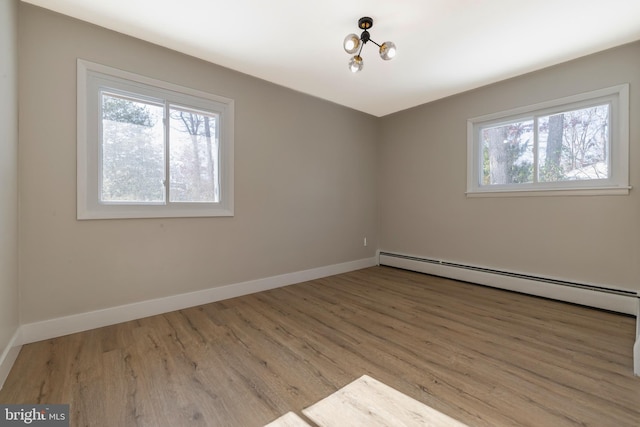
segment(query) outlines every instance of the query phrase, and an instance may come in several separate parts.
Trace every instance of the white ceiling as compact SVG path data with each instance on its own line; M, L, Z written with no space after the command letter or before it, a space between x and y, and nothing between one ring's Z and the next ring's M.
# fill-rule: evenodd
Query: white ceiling
M377 116L382 116L454 94L619 45L640 39L640 0L288 0L22 0L30 3L194 56L256 77ZM363 51L364 70L352 75L347 66L349 56L342 48L342 41L348 33L360 33L356 22L363 15L375 19L370 38L379 43L389 40L397 44L398 54L392 61L383 61L378 55L376 46L368 42Z

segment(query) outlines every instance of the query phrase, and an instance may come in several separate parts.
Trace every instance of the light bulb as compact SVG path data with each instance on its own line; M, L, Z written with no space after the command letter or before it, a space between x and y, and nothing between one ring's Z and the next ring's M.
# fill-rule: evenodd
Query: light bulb
M396 54L396 47L394 43L389 41L382 43L379 50L380 56L380 57L385 60L389 60L394 58Z
M350 34L345 37L343 44L343 47L346 52L350 54L352 54L356 52L360 46L360 41L359 37L355 34Z
M355 55L357 56L352 57L349 62L349 68L352 73L356 73L362 70L363 66L363 59L359 55Z

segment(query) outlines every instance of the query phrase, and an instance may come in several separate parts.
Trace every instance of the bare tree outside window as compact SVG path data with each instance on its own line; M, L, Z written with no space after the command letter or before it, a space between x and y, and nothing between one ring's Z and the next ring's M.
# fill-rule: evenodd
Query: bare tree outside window
M466 196L470 198L483 197L529 197L572 196L627 195L631 188L629 184L629 134L630 122L629 107L630 101L629 84L622 84L527 105L516 106L508 110L494 112L467 119L467 175Z
M163 112L163 106L130 99L111 94L106 93L102 94L102 175L100 200L106 203L121 202L150 203L163 202L165 197L164 184L164 171Z
M609 177L608 156L610 141L609 123L610 105L604 104L591 107L563 112L551 115L537 116L532 119L482 128L480 132L483 154L482 185L500 185L539 182L556 182L560 181L605 179Z
M102 167L101 200L106 203L164 203L166 191L164 185L166 180L164 120L165 106L105 93L102 96ZM170 178L169 201L178 203L220 202L219 161L218 115L171 105L169 109L170 130L168 143L169 163L168 174Z
M87 61L77 59L77 220L143 218L234 217L234 100L226 97Z
M483 129L481 136L483 143L484 158L483 179L483 185L510 184L532 182L533 178L533 121L529 120Z
M608 165L608 148L610 144L609 127L610 106L606 104L538 118L539 137L540 139L539 148L541 156L545 158L544 168L540 168L539 181L556 181L602 179L608 178L609 174Z
M183 108L172 106L170 112L170 201L175 202L219 202L220 192L218 175L219 141L217 129L218 116L213 114L197 112Z

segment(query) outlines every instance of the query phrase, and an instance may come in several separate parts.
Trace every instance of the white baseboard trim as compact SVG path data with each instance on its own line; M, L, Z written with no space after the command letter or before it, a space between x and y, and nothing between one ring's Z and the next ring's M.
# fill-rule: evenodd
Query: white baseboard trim
M26 344L119 323L227 299L280 287L348 272L377 265L378 257L374 257L275 276L182 294L134 303L42 321L25 324L21 325L21 344Z
M0 388L1 390L19 353L22 347L19 343L21 342L21 332L20 328L18 328L0 356Z
M640 376L640 296L637 300L636 325L636 338L635 343L633 348L634 366L634 373L636 376Z

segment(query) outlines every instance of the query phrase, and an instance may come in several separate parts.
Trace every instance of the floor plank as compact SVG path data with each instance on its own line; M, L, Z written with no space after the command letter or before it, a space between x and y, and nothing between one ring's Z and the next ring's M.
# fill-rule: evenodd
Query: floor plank
M0 394L1 403L70 403L72 426L263 426L290 412L298 413L363 375L367 375L468 426L637 426L640 415L640 379L633 376L631 351L635 337L635 318L627 316L386 267L375 267L27 345L23 348Z

